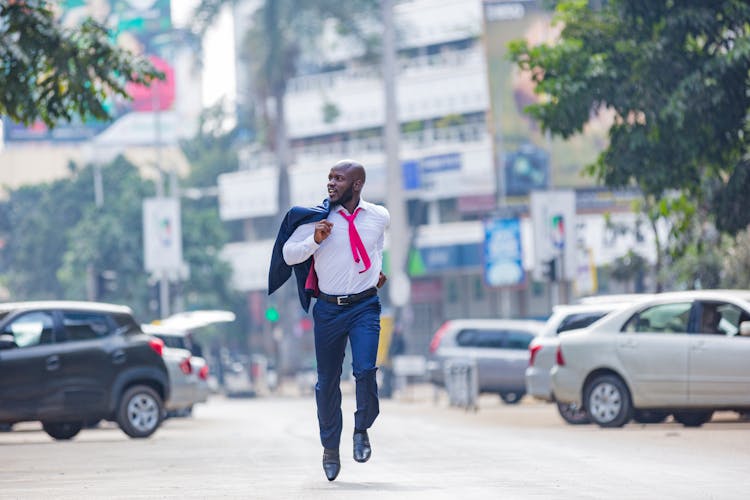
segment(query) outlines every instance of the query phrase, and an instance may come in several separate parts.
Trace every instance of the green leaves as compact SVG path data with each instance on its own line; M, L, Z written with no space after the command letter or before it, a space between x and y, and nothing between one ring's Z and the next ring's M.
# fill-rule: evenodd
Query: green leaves
M645 193L658 196L670 189L686 190L700 197L704 175L726 178L749 149L744 134L750 102L747 89L750 84L750 5L740 0L691 2L612 0L596 11L590 9L584 0L559 1L555 18L564 25L559 43L553 46L528 47L523 41L510 45L512 59L523 69L532 71L538 92L547 98L527 110L543 127L562 137L568 137L580 131L595 111L607 108L615 111L615 120L610 131L610 145L587 171L611 187L637 184Z
M147 84L155 78L163 78L145 58L137 57L113 45L106 28L89 19L76 29L63 29L55 18L49 1L4 3L0 4L0 115L6 115L15 121L27 124L40 120L51 127L60 121L70 121L75 118L103 120L109 118L104 103L109 95L126 96L125 85L129 82Z

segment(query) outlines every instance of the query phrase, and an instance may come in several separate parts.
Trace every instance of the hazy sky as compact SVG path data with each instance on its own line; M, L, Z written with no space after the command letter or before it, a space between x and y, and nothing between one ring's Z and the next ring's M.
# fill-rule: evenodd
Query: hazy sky
M230 9L226 8L213 28L209 30L204 39L203 103L205 107L213 104L223 96L227 96L232 101L235 97L235 80L233 30L233 25ZM178 27L184 25L189 19L193 9L199 0L172 0L171 5L173 24Z

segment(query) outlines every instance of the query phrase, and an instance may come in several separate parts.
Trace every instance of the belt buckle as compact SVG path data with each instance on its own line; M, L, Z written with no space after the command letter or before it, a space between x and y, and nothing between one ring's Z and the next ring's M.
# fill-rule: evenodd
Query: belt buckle
M349 305L348 301L347 300L349 297L349 295L345 295L347 296L337 296L336 299L336 304L339 306Z

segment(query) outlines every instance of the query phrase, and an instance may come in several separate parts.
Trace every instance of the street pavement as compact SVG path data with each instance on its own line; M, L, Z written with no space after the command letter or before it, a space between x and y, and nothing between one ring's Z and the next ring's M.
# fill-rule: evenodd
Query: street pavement
M395 399L382 401L381 414L370 434L374 455L365 465L353 461L351 447L353 394L347 386L344 396L344 430L341 449L342 470L337 480L329 483L323 475L313 396L288 394L247 399L227 399L217 396L195 409L193 418L167 420L151 439L133 441L110 423L82 432L70 442L54 442L34 423L18 424L11 433L0 433L0 499L72 498L104 498L401 499L604 499L678 498L683 499L745 499L750 489L750 422L740 421L735 413L723 412L703 428L689 429L675 423L652 425L631 424L622 429L601 429L594 426L567 426L558 416L554 406L525 399L520 405L504 405L496 396L481 396L477 412L448 406L445 396L433 401L431 389L417 388L400 394Z

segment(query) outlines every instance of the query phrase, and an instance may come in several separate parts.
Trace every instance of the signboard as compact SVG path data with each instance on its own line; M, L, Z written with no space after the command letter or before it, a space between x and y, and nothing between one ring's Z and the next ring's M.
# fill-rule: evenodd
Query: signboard
M153 273L182 272L182 241L179 199L167 198L146 198L143 203L144 265L146 271Z
M577 275L576 222L576 196L573 190L560 190L558 191L532 191L530 198L530 208L534 239L534 276L538 281L543 279L542 272L547 262L552 259L557 259L557 274L565 280L575 280Z
M460 153L448 153L445 154L429 156L417 159L407 160L402 163L402 167L404 187L407 190L413 190L423 188L429 188L431 184L431 179L434 175L449 171L460 171L462 167L462 159Z
M262 167L253 170L232 172L219 175L218 180L220 219L225 220L233 220L263 216L275 215L278 211L278 194L279 188L278 184L279 172L275 167Z
M484 278L488 286L497 287L506 287L522 285L525 281L525 272L523 266L523 254L521 238L521 225L518 218L505 218L485 221L484 262Z

